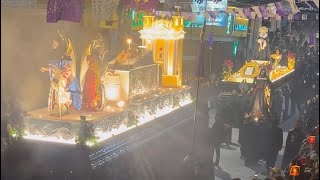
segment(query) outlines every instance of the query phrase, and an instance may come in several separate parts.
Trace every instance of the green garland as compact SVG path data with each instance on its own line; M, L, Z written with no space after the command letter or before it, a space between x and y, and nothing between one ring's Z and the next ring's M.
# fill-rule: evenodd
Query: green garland
M80 128L79 127L78 139L77 137L76 142L78 145L85 146L94 146L98 145L98 138L99 137L95 136L94 129L91 123L86 122L82 122Z
M135 115L133 113L129 113L128 116L128 118L127 127L136 126L137 126L137 125L139 122Z

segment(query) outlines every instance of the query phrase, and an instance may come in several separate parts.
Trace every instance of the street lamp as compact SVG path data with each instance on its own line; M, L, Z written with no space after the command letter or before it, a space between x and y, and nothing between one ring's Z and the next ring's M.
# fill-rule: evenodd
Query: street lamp
M131 39L127 39L127 42L129 46L129 49L131 49L131 44L132 40Z

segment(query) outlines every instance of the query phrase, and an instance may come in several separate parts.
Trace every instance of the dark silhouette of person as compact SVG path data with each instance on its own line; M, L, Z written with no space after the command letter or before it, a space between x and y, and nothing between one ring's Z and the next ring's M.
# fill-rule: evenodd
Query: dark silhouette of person
M271 117L273 122L269 132L270 135L268 137L268 148L266 160L266 165L267 171L274 167L277 159L278 153L282 148L283 142L283 131L278 125L279 120L275 117Z
M220 158L220 151L221 145L225 139L224 125L224 121L223 116L221 113L217 113L215 119L215 121L212 127L212 148L213 146L212 153L212 158L214 155L214 151L216 154L216 160L213 165L215 166L219 166Z
M294 157L298 154L302 143L306 136L302 129L302 121L298 121L293 129L289 131L286 141L286 144L283 158L281 167L283 170L286 169L286 168Z

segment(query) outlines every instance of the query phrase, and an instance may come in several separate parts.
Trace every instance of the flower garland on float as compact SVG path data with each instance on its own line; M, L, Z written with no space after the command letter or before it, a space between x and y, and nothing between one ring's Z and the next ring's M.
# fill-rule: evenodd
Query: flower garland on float
M228 80L229 79L231 78L232 72L233 64L232 60L225 60L224 63L223 69L223 73L224 79Z

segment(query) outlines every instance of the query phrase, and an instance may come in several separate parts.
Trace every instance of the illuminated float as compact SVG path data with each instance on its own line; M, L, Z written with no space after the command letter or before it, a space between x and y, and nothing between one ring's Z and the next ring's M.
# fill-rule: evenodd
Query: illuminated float
M268 41L266 36L268 31L265 27L261 27L259 31L260 33L259 37L257 41L256 49L252 60L247 60L245 64L237 71L224 76L224 78L222 81L226 86L230 86L235 85L237 89L240 83L245 83L250 86L253 82L254 78L257 77L261 68L266 68L268 72L269 78L271 82L275 87L280 86L289 80L292 76L294 72L295 58L290 53L288 56L288 62L287 66L280 66L281 55L278 50L275 54L270 55Z
M226 60L224 64L222 85L223 83L222 91L220 95L226 98L233 97L232 94L233 90L249 91L251 88L253 97L254 98L259 87L259 82L262 78L260 77L260 73L263 68L266 71L267 77L263 78L267 81L261 83L261 89L263 85L264 92L263 95L264 103L252 103L255 101L251 101L250 110L246 116L245 120L256 122L262 122L266 119L269 114L272 104L272 94L276 89L280 88L285 84L292 79L294 73L295 59L294 55L289 53L288 56L288 65L280 65L282 56L278 49L274 54L270 54L268 39L267 34L269 30L265 27L261 27L259 30L259 36L256 42L255 49L253 55L253 59L247 61L237 72L232 72L233 64L231 60ZM255 104L266 104L268 111L266 111L259 109L257 112L254 108Z
M102 77L102 99L103 103L101 111L92 112L84 111L71 111L71 113L60 117L51 116L48 112L47 108L40 109L27 113L30 115L26 118L27 126L27 134L24 138L29 139L58 142L70 144L76 144L76 139L79 135L79 129L84 120L92 125L98 142L102 141L148 122L173 111L192 102L190 95L190 87L182 85L182 52L184 35L183 26L183 19L179 16L172 17L172 20L157 20L152 16L144 16L144 29L140 31L143 42L142 46L136 47L131 47L131 40L127 41L129 48L120 52L115 58L111 59L103 70ZM89 141L86 145L93 145Z

